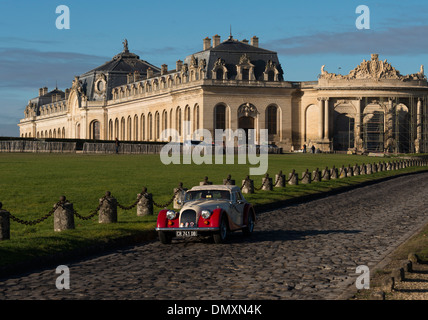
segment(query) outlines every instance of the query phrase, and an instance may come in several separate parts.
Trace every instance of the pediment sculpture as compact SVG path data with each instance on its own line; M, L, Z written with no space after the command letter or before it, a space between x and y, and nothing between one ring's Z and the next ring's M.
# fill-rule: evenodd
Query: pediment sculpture
M404 76L389 63L388 63L386 59L382 61L378 59L378 54L372 54L370 61L363 60L361 64L354 69L350 71L348 75L342 75L338 74L330 73L325 70L325 64L321 68L321 73L318 79L335 80L352 80L365 79L378 81L383 79L390 80L399 80L403 81L408 80L426 80L426 76L424 74L423 65L419 72L414 74Z

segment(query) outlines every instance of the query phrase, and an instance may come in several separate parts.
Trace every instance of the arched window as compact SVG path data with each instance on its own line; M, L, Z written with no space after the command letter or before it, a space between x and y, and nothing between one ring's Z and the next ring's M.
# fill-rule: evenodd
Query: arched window
M138 123L138 116L136 115L134 115L134 140L137 141L139 140Z
M268 134L277 134L277 107L272 105L267 108L267 115L266 119L267 123Z
M220 68L219 67L216 71L216 80L223 80L224 73L222 69Z
M160 136L160 119L159 112L156 112L155 115L155 140L158 140Z
M123 116L121 119L120 135L120 139L123 140L125 139L125 131L126 133L125 126L125 119Z
M111 118L109 121L108 134L109 140L113 140L113 122Z
M181 109L179 106L176 111L176 130L177 130L179 135L182 135L182 118Z
M197 131L195 130L199 129L199 106L197 103L194 108L194 112L193 119L194 124L193 131Z
M131 135L132 133L131 116L128 116L127 121L127 135L126 139L129 141L132 140L132 136Z
M148 137L149 141L152 141L153 139L153 122L152 115L150 112L148 115Z
M271 69L268 73L268 81L275 81L275 72L272 70Z
M215 129L220 129L225 130L226 128L226 107L223 105L217 105L215 108Z
M119 122L118 118L115 119L114 128L114 134L113 139L119 138Z
M146 132L145 116L143 113L140 118L141 124L141 140L144 141L146 140L146 134L145 130Z
M91 122L90 127L90 139L99 140L100 138L100 122L96 120L95 120Z

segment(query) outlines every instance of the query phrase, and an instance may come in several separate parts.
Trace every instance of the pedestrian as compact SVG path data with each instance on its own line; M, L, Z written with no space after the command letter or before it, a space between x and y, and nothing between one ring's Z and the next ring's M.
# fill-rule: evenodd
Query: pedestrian
M304 144L303 147L303 153L306 153L306 144Z
M315 147L316 146L312 145L311 150L314 155L315 152Z
M119 146L120 144L118 138L116 138L115 141L116 150L116 154L120 153L119 152Z

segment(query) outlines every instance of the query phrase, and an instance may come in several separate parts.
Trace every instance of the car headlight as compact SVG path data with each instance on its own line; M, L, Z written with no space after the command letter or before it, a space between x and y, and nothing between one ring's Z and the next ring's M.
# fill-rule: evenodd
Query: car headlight
M211 212L208 210L202 210L201 212L201 216L205 219L207 219L211 216Z
M176 218L177 214L176 212L172 210L168 210L166 214L166 216L168 220L172 220Z

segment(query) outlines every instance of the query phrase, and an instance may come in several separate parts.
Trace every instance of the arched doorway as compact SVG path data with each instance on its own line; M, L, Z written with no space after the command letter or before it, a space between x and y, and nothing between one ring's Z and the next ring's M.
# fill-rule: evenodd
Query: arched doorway
M91 122L90 127L90 139L99 140L100 138L100 122L96 120L95 120Z
M354 148L354 137L355 119L347 114L338 114L335 118L334 126L333 149L337 151L346 151L351 148Z
M254 134L256 127L256 123L255 119L257 118L258 113L257 108L253 105L249 103L246 103L241 105L238 109L238 128L241 129L239 133L239 139L244 138L240 135L245 133L245 138L247 142L252 142L252 143L256 142L257 138Z

